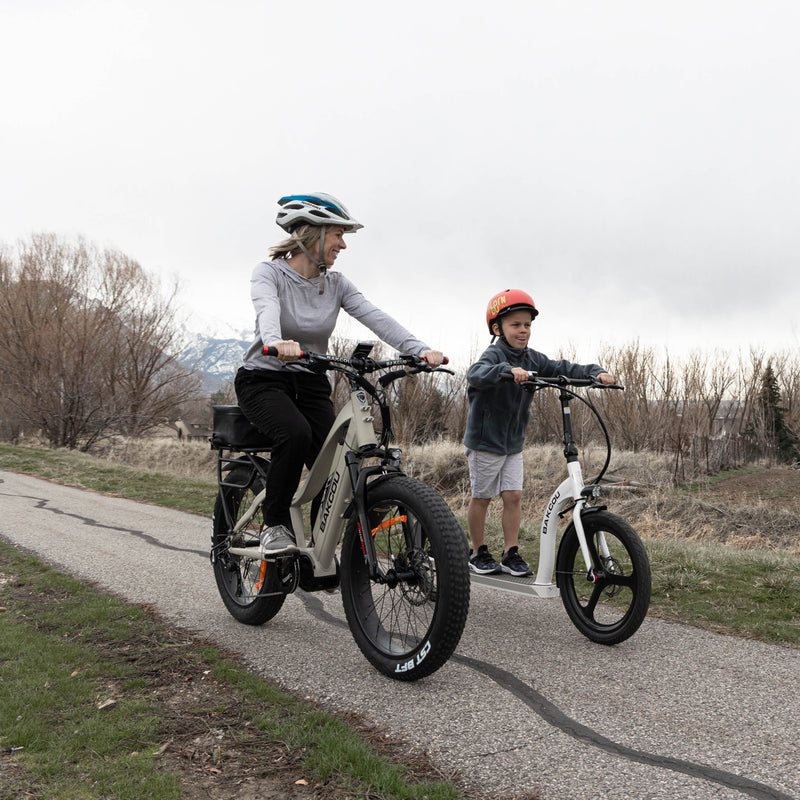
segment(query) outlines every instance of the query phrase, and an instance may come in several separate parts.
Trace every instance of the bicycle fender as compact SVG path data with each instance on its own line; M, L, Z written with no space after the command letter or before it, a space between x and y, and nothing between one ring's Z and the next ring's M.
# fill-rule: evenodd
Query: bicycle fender
M387 473L384 466L377 466L364 469L359 472L358 482L354 492L355 497L364 496L364 492L369 491L369 488L376 486L388 479L406 475L400 468L392 468ZM348 506L343 516L348 519L352 516L353 510L356 506L356 502L351 502ZM380 473L367 485L367 478L377 473Z
M607 505L599 505L597 506L585 506L581 509L580 513L581 517L589 514L594 513L601 511L607 510Z

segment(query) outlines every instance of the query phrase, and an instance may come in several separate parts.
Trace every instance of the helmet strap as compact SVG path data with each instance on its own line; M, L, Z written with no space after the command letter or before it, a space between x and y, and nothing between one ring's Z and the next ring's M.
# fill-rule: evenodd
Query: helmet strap
M492 330L490 344L493 344L498 337L499 336L500 340L507 343L504 336L502 332L502 325L500 321L500 317L499 316L494 320L493 325L497 325L500 331L499 335L495 333Z
M324 259L324 242L326 230L326 226L322 225L319 240L319 254L318 259L314 257L307 248L300 240L293 236L300 249L312 263L315 263L320 272L319 295L324 294L325 286L325 279L327 270L327 266Z
M507 346L511 347L505 336L503 332L503 328L500 316L493 323L497 325L500 331L499 335L493 333L491 343L494 343L495 339L499 338L499 340Z

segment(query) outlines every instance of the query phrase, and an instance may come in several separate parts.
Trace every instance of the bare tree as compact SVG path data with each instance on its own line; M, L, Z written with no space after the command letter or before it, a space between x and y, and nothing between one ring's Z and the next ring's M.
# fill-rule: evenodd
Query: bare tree
M51 234L37 234L18 245L16 258L5 257L2 262L0 308L0 367L5 375L4 402L26 430L42 435L51 445L88 450L97 440L113 434L139 435L167 420L177 406L197 392L198 380L177 362L178 342L174 316L175 289L164 298L160 285L133 260L114 250L99 251L84 241L66 242Z

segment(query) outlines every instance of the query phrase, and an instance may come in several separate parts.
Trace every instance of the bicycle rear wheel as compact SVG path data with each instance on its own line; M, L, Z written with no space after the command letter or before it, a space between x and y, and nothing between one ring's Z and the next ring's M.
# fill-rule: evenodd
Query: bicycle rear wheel
M230 554L227 549L234 543L238 546L258 545L263 521L261 507L242 530L233 536L229 529L223 503L228 507L234 526L264 487L264 480L249 466L244 465L231 471L226 481L237 485L222 487L222 497L218 496L215 504L212 525L212 558L215 578L220 595L226 607L233 617L244 624L261 625L276 615L284 603L285 595L282 591L276 563L263 561Z
M380 582L372 580L365 559L358 520L351 519L345 534L342 550L341 585L345 613L354 638L365 657L381 672L395 679L412 681L431 674L447 661L459 642L468 613L470 588L465 534L443 499L429 486L403 475L386 479L367 489L367 517L378 562L385 579Z
M582 515L582 521L593 566L593 580L589 581L574 522L568 526L563 536L557 557L556 576L563 604L571 620L580 631L591 640L603 644L612 645L626 640L639 628L647 613L651 591L651 574L649 562L644 546L632 527L619 517L604 510Z

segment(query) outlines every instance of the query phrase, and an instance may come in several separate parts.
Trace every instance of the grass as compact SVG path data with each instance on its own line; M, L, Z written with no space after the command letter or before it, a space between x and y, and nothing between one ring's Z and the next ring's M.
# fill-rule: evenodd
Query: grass
M751 474L755 474L760 469L756 466L744 466L734 469L721 470L717 475L707 476L701 481L696 481L690 484L685 488L689 491L697 491L723 482L730 479L731 477Z
M649 541L647 545L653 573L654 612L660 617L685 622L707 629L787 646L800 647L800 558L783 552L756 550L741 551L721 545L682 544L671 542Z
M95 640L125 642L132 629L144 623L143 612L92 592L87 586L46 568L0 543L0 555L3 571L12 585L3 588L4 613L0 614L0 659L3 677L0 687L0 742L5 753L13 748L16 762L36 789L32 796L65 797L110 797L135 800L145 795L154 798L179 798L181 790L176 776L155 771L152 753L157 736L158 706L146 696L145 686L115 690L111 687L129 681L135 687L135 668L102 652ZM104 707L101 698L107 698L118 693L118 699Z
M216 480L213 469L209 468L207 479L112 462L76 451L20 447L0 443L0 468L32 475L66 485L200 514L211 515L216 493Z
M378 747L356 726L281 692L213 647L163 625L143 609L131 606L51 569L0 541L0 797L96 798L174 800L184 797L185 785L202 785L208 796L227 797L225 785L248 778L269 797L289 796L297 778L334 800L366 795L398 800L457 800L464 796L452 783L442 780L423 762L415 768L387 756L388 743ZM266 791L270 774L282 793ZM194 761L194 771L181 767Z
M649 615L714 631L796 648L800 647L800 557L783 551L761 550L740 550L726 545L651 538L644 540L652 570L652 593ZM529 562L535 564L538 557L538 526L523 524L520 533L520 547ZM495 555L502 550L502 533L499 523L490 520L487 524L487 542Z

